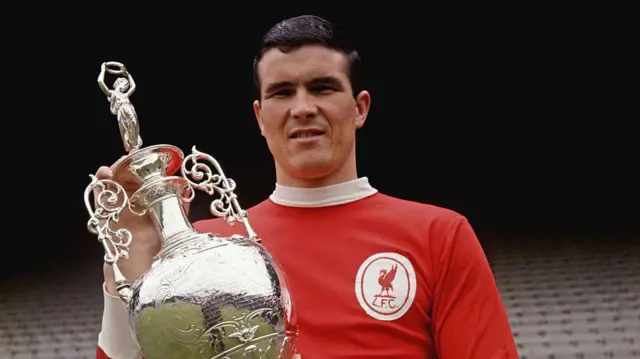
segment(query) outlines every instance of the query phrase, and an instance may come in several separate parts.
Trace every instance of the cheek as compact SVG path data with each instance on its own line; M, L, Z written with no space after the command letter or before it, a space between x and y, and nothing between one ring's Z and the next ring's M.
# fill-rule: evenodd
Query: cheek
M272 139L274 140L282 136L282 132L284 127L284 116L280 116L278 112L271 108L265 108L261 111L262 123L263 127L261 130L268 139Z
M332 132L332 141L333 141L342 146L349 146L353 143L356 129L355 111L350 111L349 108L345 108L340 112L336 112L335 117L332 117L336 120L331 121ZM344 116L345 112L349 115ZM343 116L339 117L340 113Z
M348 151L351 147L354 141L354 137L353 133L354 131L353 127L345 124L340 129L333 140L335 141L336 149L340 151Z
M283 133L283 125L281 121L277 121L273 118L263 117L263 125L262 134L264 137L271 152L275 154L285 151L286 142Z
M268 125L265 125L265 127L263 131L265 137L268 143L271 147L275 146L279 147L283 146L284 139L282 135L282 131L280 131L272 126Z

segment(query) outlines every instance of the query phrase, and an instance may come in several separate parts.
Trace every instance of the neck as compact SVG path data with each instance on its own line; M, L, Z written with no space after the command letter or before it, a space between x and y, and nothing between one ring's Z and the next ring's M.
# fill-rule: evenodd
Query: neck
M276 182L276 187L270 198L274 203L285 206L294 207L324 207L344 204L357 201L379 192L371 186L367 177L360 178L335 184L313 188L305 188L285 186Z
M277 184L288 187L305 188L314 188L325 187L347 182L358 179L357 169L355 157L355 153L352 152L340 167L331 171L329 175L309 179L305 178L295 177L288 175L286 171L282 169L276 161L275 165Z

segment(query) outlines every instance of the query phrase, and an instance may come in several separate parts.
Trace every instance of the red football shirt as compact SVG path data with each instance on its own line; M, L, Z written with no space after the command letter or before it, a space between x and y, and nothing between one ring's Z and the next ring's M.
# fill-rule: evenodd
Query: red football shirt
M450 210L394 198L378 193L359 200L335 206L308 208L285 206L267 200L250 209L250 222L285 272L299 321L300 334L297 346L303 359L408 358L471 359L517 359L518 356L506 313L485 255L470 225L464 217ZM195 226L201 231L227 235L245 232L241 224L231 227L219 219L196 222Z
M300 327L298 349L304 359L327 358L344 359L367 358L466 358L489 359L518 358L506 313L485 255L471 227L464 217L447 209L396 199L379 193L355 202L337 206L313 208L279 206L268 199L250 210L250 222L285 272L295 304ZM199 231L211 231L229 235L243 230L232 228L217 219L196 223Z

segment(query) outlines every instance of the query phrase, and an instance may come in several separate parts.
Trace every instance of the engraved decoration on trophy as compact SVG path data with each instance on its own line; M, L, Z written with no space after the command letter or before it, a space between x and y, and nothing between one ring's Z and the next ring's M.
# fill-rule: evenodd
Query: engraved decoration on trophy
M117 116L121 136L127 155L114 164L112 180L100 180L93 174L84 194L85 204L90 216L87 226L90 232L96 235L105 252L104 261L112 267L118 292L128 308L131 327L136 336L145 359L176 358L188 359L293 358L298 333L294 306L285 278L275 258L261 245L259 237L250 225L247 211L241 207L235 193L236 183L224 174L219 163L211 156L192 148L192 153L185 158L180 148L169 145L157 145L142 147L137 114L129 99L137 86L124 64L116 62L104 62L98 77L99 86L109 101L111 113ZM121 227L119 218L127 211L126 215L150 216L161 238L161 249L149 270L132 283L120 271L119 264L128 259L129 245L137 239L130 229ZM194 188L217 197L210 205L211 214L226 220L227 224L242 223L247 234L225 237L212 233L201 233L191 225L185 210L185 204L194 200ZM119 76L111 89L107 88L105 74ZM128 195L123 186L137 189Z

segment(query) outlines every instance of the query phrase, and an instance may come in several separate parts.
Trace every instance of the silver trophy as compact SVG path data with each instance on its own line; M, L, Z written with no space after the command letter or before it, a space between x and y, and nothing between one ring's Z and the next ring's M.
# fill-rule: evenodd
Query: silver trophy
M236 185L232 179L225 176L215 158L194 149L186 159L179 148L169 145L142 146L137 115L129 99L136 87L132 77L123 64L109 61L102 65L98 83L110 102L111 111L117 118L124 147L128 155L114 164L112 180L98 180L93 174L85 193L85 203L90 215L87 228L97 236L105 251L104 259L113 269L119 294L128 307L131 327L139 343L145 359L177 358L186 359L293 358L298 333L291 298L280 268L272 256L260 243L259 237L250 226L246 211L241 208L234 192ZM134 283L128 283L120 271L118 263L128 260L128 244L136 240L127 228L117 228L121 211L130 211L137 216L150 215L162 240L161 249L150 269ZM230 226L239 221L244 225L248 236L221 237L213 233L200 233L191 226L184 205L194 199L194 187L216 197L210 208L213 215L224 218ZM123 183L136 183L137 191L127 196ZM110 90L105 83L106 73L118 76ZM180 169L182 176L174 175Z

